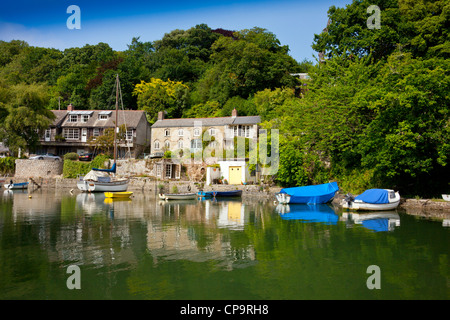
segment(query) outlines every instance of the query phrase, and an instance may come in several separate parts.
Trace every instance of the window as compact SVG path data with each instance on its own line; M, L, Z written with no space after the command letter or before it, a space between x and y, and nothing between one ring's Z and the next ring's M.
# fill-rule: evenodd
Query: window
M200 136L200 132L201 132L200 128L195 128L194 131L194 136Z
M51 131L50 129L46 129L45 131L45 135L44 135L46 140L49 140L51 136Z
M167 178L171 178L172 176L172 164L166 164L165 167L165 177Z
M201 139L195 139L191 140L191 149L202 149L202 143Z
M88 122L89 118L89 115L84 115L80 116L82 117L82 122Z
M183 149L183 140L179 140L178 143L178 149Z
M209 132L210 136L215 136L216 134L216 129L214 128L210 128Z
M155 150L159 150L160 148L160 144L158 140L157 139L154 143L154 148Z
M164 136L168 137L169 135L170 137L170 130L169 129L165 129L164 132Z
M79 138L79 129L77 128L64 128L63 131L63 135L65 139L70 140L78 140Z
M133 129L127 129L126 136L126 140L131 141L133 140Z
M156 167L156 175L157 177L161 177L162 171L162 166L161 164L157 164Z
M178 136L183 136L184 134L184 130L182 129L178 129Z
M67 122L77 122L78 120L78 115L71 114L70 116L69 114L69 121Z
M170 149L170 141L166 140L165 143L165 147L166 149Z
M99 120L107 120L108 119L108 115L104 114L99 114Z
M93 136L96 137L100 136L100 129L98 128L94 128L93 131Z

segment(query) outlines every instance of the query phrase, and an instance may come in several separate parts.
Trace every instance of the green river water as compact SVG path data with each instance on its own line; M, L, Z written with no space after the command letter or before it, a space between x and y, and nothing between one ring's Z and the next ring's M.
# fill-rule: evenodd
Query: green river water
M29 197L27 193L6 191L0 193L0 299L71 299L236 300L373 299L450 299L450 229L443 220L417 217L399 211L370 214L350 215L328 206L290 206L278 207L272 202L258 199L174 201L162 202L153 195L135 192L131 200L107 202L103 194L72 194L63 190L46 190L35 192ZM78 266L80 289L68 289L71 266ZM377 284L379 288L369 288L368 282ZM372 273L370 266L377 266L378 272Z

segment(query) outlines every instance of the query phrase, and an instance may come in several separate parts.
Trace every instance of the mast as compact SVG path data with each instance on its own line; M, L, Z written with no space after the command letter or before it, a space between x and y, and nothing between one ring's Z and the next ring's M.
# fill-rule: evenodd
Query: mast
M119 128L118 127L118 107L119 89L119 77L117 73L116 78L116 105L115 120L114 139L114 164L116 163L117 155L117 133Z

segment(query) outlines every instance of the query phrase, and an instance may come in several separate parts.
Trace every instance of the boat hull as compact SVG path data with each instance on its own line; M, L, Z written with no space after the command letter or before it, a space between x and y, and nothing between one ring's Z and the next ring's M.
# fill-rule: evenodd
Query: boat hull
M217 198L218 197L240 197L242 194L242 190L237 190L233 191L212 191L213 196Z
M442 194L443 199L446 201L450 201L450 194Z
M179 194L159 194L159 198L163 200L188 200L195 199L198 197L197 194L193 193L187 193L181 194L181 193Z
M77 188L83 192L123 192L127 191L128 187L128 180L123 180L107 182L102 182L90 181L81 180L77 181Z
M26 183L18 183L8 184L4 185L5 188L9 190L15 190L24 189L28 188L28 182L24 182Z
M110 198L116 198L123 199L128 198L134 193L132 192L105 192L105 197Z
M393 202L385 204L374 204L362 202L343 202L342 205L343 209L353 210L358 211L382 211L393 210L397 208L400 202L401 201L395 201L397 202Z
M334 197L336 192L333 192L328 194L315 196L314 197L308 196L304 197L298 196L292 197L291 195L284 193L280 193L276 194L276 198L279 203L284 204L324 204L328 203L332 201Z

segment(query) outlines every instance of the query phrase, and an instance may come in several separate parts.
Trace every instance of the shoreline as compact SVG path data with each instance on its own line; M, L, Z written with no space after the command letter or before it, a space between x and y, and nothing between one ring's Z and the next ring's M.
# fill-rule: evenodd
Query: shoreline
M450 219L450 202L433 199L423 199L401 198L398 209L406 212L407 214L433 218ZM164 185L164 192L171 192L175 186L179 193L188 192L196 192L200 191L200 184L189 181L159 181L149 177L135 177L130 179L129 187L129 191L137 191L157 193L160 186ZM256 185L212 185L201 188L205 191L218 190L223 191L227 191L239 189L243 191L242 195L243 199L248 197L262 199L269 201L275 201L275 194L279 192L282 188ZM56 177L54 178L37 178L33 180L39 184L39 187L31 184L33 192L40 189L44 190L49 189L72 189L79 191L76 185L77 179L68 179ZM344 198L344 195L338 193L332 201L333 206L339 206L340 200ZM11 179L19 181L30 180L26 178L12 177Z

